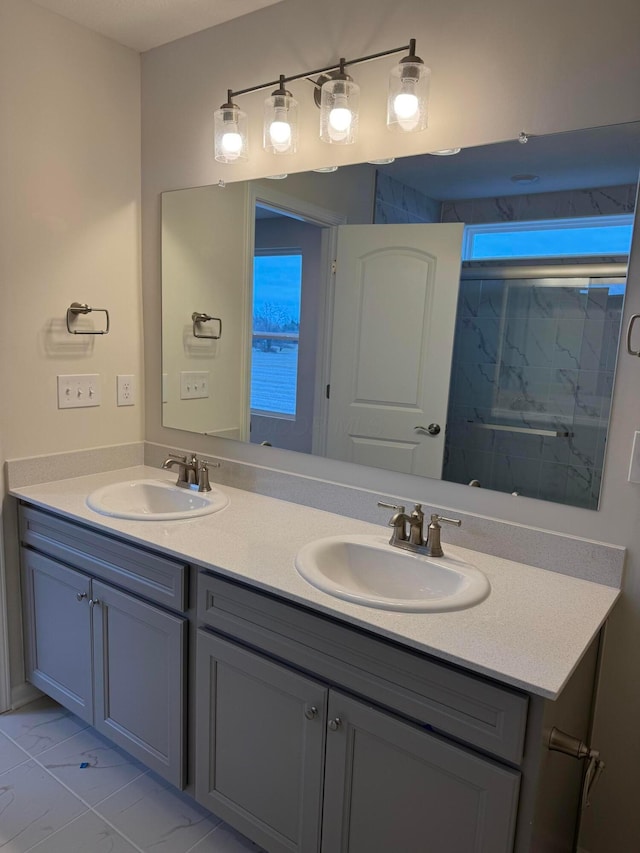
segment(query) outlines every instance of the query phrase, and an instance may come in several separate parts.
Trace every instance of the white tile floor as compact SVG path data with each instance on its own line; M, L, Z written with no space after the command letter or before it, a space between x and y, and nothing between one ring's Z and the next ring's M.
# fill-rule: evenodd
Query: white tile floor
M0 853L136 853L261 853L259 848L97 734L83 722L48 698L44 697L20 709L0 716Z

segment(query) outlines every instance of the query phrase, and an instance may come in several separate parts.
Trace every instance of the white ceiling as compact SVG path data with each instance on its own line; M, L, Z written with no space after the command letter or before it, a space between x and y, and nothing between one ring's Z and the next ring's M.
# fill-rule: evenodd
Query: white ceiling
M274 4L282 0L34 0L37 4L63 16L122 44L140 51L145 51L163 44Z

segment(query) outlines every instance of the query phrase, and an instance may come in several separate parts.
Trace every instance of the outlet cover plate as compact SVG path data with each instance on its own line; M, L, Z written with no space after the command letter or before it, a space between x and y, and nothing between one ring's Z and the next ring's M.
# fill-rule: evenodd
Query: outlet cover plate
M135 377L132 375L117 375L117 406L131 406L135 405Z

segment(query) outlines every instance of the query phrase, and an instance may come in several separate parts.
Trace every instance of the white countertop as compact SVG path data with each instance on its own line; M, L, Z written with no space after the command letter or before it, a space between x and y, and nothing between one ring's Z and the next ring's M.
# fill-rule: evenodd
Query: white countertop
M173 555L283 597L444 660L546 698L556 699L621 593L618 589L449 545L443 529L444 552L476 565L490 579L491 593L483 602L466 610L436 613L409 613L385 611L350 603L319 591L297 574L293 559L301 546L317 538L341 534L388 533L387 528L226 486L220 488L231 498L227 508L206 517L169 522L125 520L103 516L88 508L84 499L94 489L114 482L146 478L175 482L175 476L151 467L138 467L13 489L11 494L28 502L165 553Z

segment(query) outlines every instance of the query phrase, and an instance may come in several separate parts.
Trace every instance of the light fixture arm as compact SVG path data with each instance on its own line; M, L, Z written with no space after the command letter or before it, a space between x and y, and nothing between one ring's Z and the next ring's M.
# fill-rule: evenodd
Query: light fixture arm
M402 46L349 60L342 59L337 63L325 67L304 72L294 75L286 76L282 75L276 80L234 91L228 89L228 101L231 102L232 98L266 89L275 86L281 86L296 80L310 78L331 72L339 71L350 65L359 64L408 50L411 52L415 52L415 38L410 43Z

